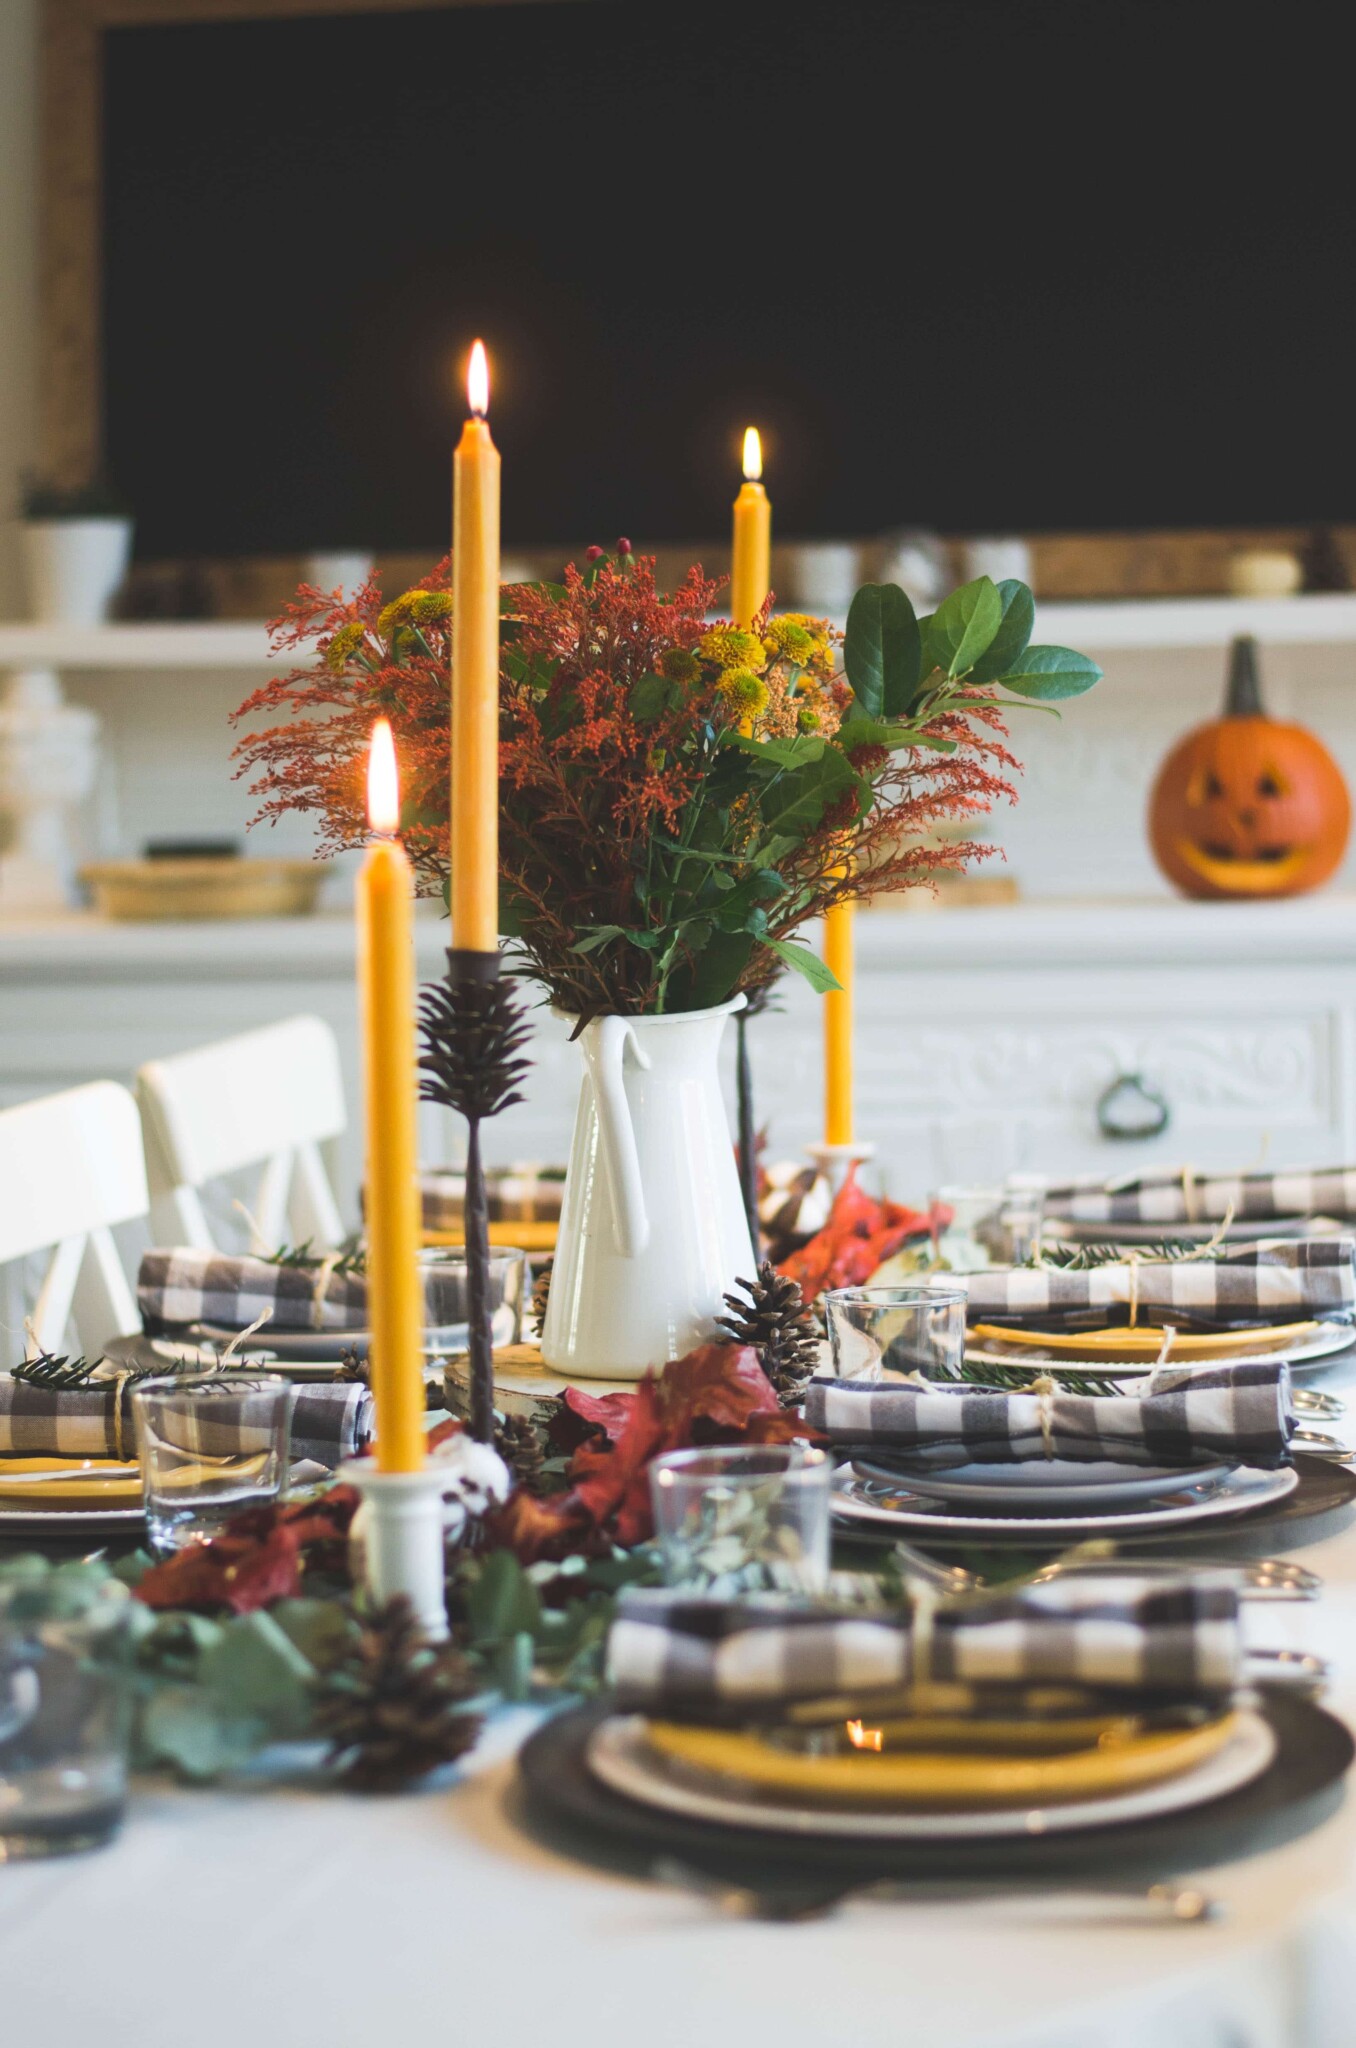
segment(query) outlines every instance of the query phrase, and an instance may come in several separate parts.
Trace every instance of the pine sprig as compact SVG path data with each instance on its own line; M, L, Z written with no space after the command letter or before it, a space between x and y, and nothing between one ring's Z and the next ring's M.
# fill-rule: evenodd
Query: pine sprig
M1046 1268L1068 1271L1090 1270L1105 1266L1124 1263L1128 1249L1133 1249L1138 1260L1156 1263L1213 1262L1222 1257L1225 1248L1221 1245L1208 1247L1188 1240L1165 1239L1156 1243L1128 1247L1115 1242L1049 1245L1022 1263L1029 1268Z
M937 1365L924 1369L923 1377L940 1383L972 1385L1018 1392L1030 1392L1037 1381L1047 1376L1047 1368L1017 1364L1009 1365L967 1358L951 1372ZM1072 1394L1099 1397L1117 1395L1122 1389L1117 1381L1060 1367L1058 1375L1058 1389Z
M13 1366L12 1375L16 1380L51 1391L63 1392L107 1389L119 1378L124 1387L148 1378L162 1377L175 1368L159 1362L141 1367L127 1366L101 1356L93 1361L80 1357L43 1353Z
M421 1074L420 1097L443 1105L470 1119L486 1119L524 1100L519 1088L532 1063L520 1055L532 1036L521 998L510 980L498 975L484 982L436 983L421 988L419 1025L423 1048L418 1063Z
M314 1249L314 1239L307 1239L297 1246L282 1245L271 1253L260 1255L262 1262L284 1269L314 1271L329 1262L331 1271L337 1276L346 1277L366 1274L366 1247L354 1236L332 1251Z

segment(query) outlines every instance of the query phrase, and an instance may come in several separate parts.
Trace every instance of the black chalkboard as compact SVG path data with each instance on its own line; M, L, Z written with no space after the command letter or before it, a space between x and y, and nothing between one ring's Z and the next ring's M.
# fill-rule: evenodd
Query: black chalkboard
M461 412L455 367L476 332L491 345L509 542L693 538L722 530L745 421L764 426L781 533L834 534L918 523L958 532L1342 520L1356 512L1346 417L1353 348L1346 79L1317 8L1133 0L555 0L551 3L115 30L106 36L105 396L110 470L136 509L144 554L271 552L319 546L438 547L448 528L448 449Z

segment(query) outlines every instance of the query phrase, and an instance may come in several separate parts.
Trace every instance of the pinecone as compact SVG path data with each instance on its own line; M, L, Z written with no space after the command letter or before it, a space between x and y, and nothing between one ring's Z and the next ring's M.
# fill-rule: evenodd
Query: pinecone
M313 1720L317 1732L331 1743L326 1761L347 1788L360 1791L393 1791L462 1755L476 1742L482 1723L481 1716L467 1712L464 1704L480 1687L465 1658L449 1644L431 1644L420 1630L410 1602L402 1595L368 1617L358 1638L326 1673Z
M547 1257L536 1268L531 1300L531 1311L539 1327L544 1323L548 1302L551 1277L554 1261L554 1257Z
M755 1282L740 1278L735 1285L742 1293L724 1295L732 1316L716 1318L718 1324L735 1342L754 1346L768 1378L786 1409L799 1405L806 1384L819 1360L819 1341L813 1317L805 1305L798 1282L780 1275L770 1261L761 1262Z
M531 1064L519 1055L532 1034L520 998L512 982L497 976L484 982L438 983L421 988L419 1028L424 1050L419 1059L421 1097L446 1105L468 1118L484 1119L524 1099L518 1089Z
M539 1497L543 1490L544 1449L540 1433L536 1425L527 1417L507 1415L495 1423L494 1446L513 1476L516 1484L529 1494Z
M339 1365L334 1376L338 1381L357 1383L370 1388L371 1382L370 1360L361 1356L355 1345L341 1350Z

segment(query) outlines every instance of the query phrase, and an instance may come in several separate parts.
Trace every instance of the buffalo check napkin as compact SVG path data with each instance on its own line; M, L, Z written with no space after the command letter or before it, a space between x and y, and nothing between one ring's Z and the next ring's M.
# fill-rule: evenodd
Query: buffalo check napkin
M361 1330L368 1326L366 1279L361 1273L335 1271L326 1263L313 1268L280 1265L258 1257L229 1255L190 1248L153 1248L142 1255L137 1284L138 1305L147 1331L203 1322L230 1329L246 1330L267 1314L268 1326L276 1329Z
M63 1390L0 1375L0 1455L110 1458L128 1454L136 1439L130 1404L131 1384L119 1373L105 1384ZM364 1386L356 1384L293 1387L290 1412L291 1454L294 1459L309 1459L330 1468L365 1451L373 1433L371 1394ZM190 1420L186 1395L183 1448L215 1456L247 1455L268 1445L268 1430L251 1414L249 1394L242 1394L238 1403L214 1404L212 1421ZM175 1427L171 1408L167 1429Z
M1243 1327L1317 1318L1350 1318L1356 1305L1356 1238L1335 1237L1231 1246L1215 1257L1164 1261L1146 1257L1074 1270L1053 1265L996 1268L955 1279L967 1292L969 1322L1001 1321L1036 1326L1090 1318L1107 1324L1201 1322Z
M1185 1467L1223 1461L1272 1468L1288 1462L1292 1428L1288 1367L1274 1360L1248 1360L1192 1372L1164 1369L1150 1376L1141 1391L1105 1396L1076 1395L1047 1382L1045 1391L1022 1392L882 1380L813 1380L806 1389L805 1418L840 1448L868 1450L874 1455L905 1455L913 1469L1052 1459Z
M919 1618L909 1607L879 1612L798 1603L766 1594L730 1600L660 1589L623 1591L608 1641L607 1671L620 1708L661 1714L759 1712L833 1695L867 1696L926 1680L975 1684L1065 1684L1132 1692L1181 1695L1226 1694L1239 1679L1242 1655L1236 1588L1224 1577L1203 1572L1172 1583L1136 1576L1131 1565L1123 1573L1072 1575L1007 1594L935 1607Z
M1356 1220L1356 1167L1199 1176L1187 1168L1106 1182L1091 1176L1046 1187L1046 1209L1049 1216L1085 1224L1174 1224L1221 1221L1230 1211L1236 1220L1321 1216Z

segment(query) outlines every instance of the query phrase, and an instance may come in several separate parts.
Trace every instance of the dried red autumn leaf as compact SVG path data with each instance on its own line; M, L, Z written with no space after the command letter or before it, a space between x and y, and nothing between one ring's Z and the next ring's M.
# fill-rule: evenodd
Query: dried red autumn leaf
M595 1397L572 1387L564 1397L565 1410L592 1431L571 1457L569 1492L520 1507L518 1494L489 1526L490 1541L504 1541L526 1563L613 1543L628 1546L648 1540L654 1534L647 1471L652 1460L665 1452L708 1444L814 1440L814 1432L781 1407L751 1347L717 1343L706 1345L641 1380L634 1391Z
M345 1571L347 1532L359 1499L355 1489L340 1486L314 1501L252 1509L234 1517L221 1534L203 1544L191 1544L147 1570L135 1589L136 1597L152 1608L224 1608L242 1614L300 1592L306 1570Z
M858 1186L854 1164L837 1195L824 1228L781 1264L779 1272L797 1281L807 1302L815 1300L826 1289L863 1284L885 1260L893 1255L908 1239L929 1234L933 1225L932 1214L871 1197Z

